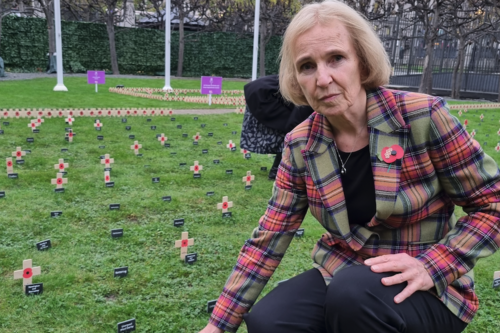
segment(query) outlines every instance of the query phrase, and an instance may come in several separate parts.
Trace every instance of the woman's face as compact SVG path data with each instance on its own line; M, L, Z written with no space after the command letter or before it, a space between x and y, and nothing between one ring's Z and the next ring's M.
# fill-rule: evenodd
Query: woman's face
M299 85L310 106L317 112L326 116L334 116L341 115L354 105L360 103L359 99L366 99L364 89L361 84L361 75L359 61L348 31L341 23L334 21L328 25L317 25L297 38L295 46L295 55L294 59L297 79Z

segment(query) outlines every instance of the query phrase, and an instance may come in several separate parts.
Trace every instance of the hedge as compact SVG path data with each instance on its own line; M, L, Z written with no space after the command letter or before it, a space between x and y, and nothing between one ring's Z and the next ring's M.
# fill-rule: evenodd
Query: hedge
M251 77L253 39L251 35L243 35L227 32L186 32L183 72L183 76L196 77L204 75L216 75L226 77ZM47 66L48 39L45 19L8 16L3 19L0 55L5 60L5 66L8 71L21 71L28 72L45 71ZM105 25L93 23L62 21L63 63L65 72L84 72L88 70L111 70L108 36ZM122 74L138 74L153 75L157 72L164 72L164 32L160 30L116 27L116 40L119 69ZM277 61L282 37L273 37L266 48L266 74L277 73L279 65ZM171 73L175 76L178 60L178 32L173 30L171 38Z

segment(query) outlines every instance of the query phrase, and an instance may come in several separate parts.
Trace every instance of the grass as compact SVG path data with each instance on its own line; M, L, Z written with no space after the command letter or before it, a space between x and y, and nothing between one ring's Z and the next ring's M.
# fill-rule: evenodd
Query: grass
M192 116L176 115L175 123L166 117L151 117L151 123L144 117L129 117L126 125L117 118L102 117L103 129L100 133L94 130L92 118L78 118L72 127L76 135L73 143L64 142L64 128L68 127L61 118L46 119L39 134L30 134L26 119L10 119L4 135L0 135L0 158L6 158L18 146L33 151L25 157L26 164L13 166L20 179L10 179L0 175L0 190L7 194L0 202L0 332L116 332L116 323L136 317L138 332L195 332L205 326L209 316L205 311L207 301L217 298L242 246L265 209L273 188L261 166L271 167L273 159L265 155L252 154L252 158L246 161L239 152L229 152L225 146L229 139L239 143L242 116L234 114L219 115L200 115L196 122ZM491 288L493 272L500 269L500 253L480 261L476 267L476 287L481 303L480 310L466 333L498 333L500 329L499 291ZM287 279L311 267L310 251L325 230L308 214L303 224L306 236L293 241L283 261L262 294L269 293L279 280ZM493 150L498 141L500 110L481 110L466 112L459 120L469 119L469 130L476 129L476 138L487 152L500 163L500 154ZM44 294L34 297L24 297L21 280L13 280L13 271L21 269L23 259L33 259L34 266L41 266L43 275L34 277L33 283L44 283ZM180 238L182 231L187 231L196 242L189 252L197 252L199 261L191 266L183 263L173 243ZM52 166L64 157L69 164L65 193L54 193L50 180L55 177L56 171ZM38 86L40 81L23 81L24 92L15 98L7 98L0 89L0 102L11 99L12 107L45 107L23 103L31 99L31 85ZM98 157L107 153L115 159L111 175L115 188L105 188L103 180L103 168ZM233 218L224 220L216 206L226 194L234 203ZM143 145L143 157L136 157L131 149L130 133ZM204 168L201 179L193 179L189 167L197 159ZM242 178L249 169L256 177L251 190L245 192ZM75 96L65 102L83 105L84 100L93 101L93 92L82 93L81 97ZM119 101L126 97L108 94L95 107L110 107L112 101ZM129 266L129 277L113 279L113 268ZM49 251L38 252L35 243L50 238L53 246ZM164 132L172 147L163 149L155 137ZM124 238L112 239L109 233L112 228L124 228ZM142 101L146 107L154 107L152 100L134 99L131 107ZM202 136L199 145L193 146L191 137L198 131ZM175 218L185 218L185 226L178 228L172 226ZM44 103L53 107L68 107L51 105L60 101L48 96ZM109 211L108 204L121 203L121 210ZM50 211L63 210L62 217L50 218ZM161 197L171 195L172 202L163 202ZM153 185L151 177L160 177L160 183ZM27 136L36 138L33 144L26 143ZM97 141L96 135L104 135L104 141ZM481 113L485 115L484 123L478 120ZM207 191L215 191L215 196L206 196ZM233 169L233 175L226 174L225 169ZM154 80L138 80L150 85ZM213 163L214 158L221 160L219 165ZM131 126L131 131L125 131L125 125ZM456 213L463 216L462 210L457 208ZM68 148L69 152L61 152L61 148ZM208 154L202 154L202 149L208 149ZM130 83L139 86L135 80Z
M52 78L42 78L30 80L10 81L0 81L0 109L29 108L116 108L121 107L140 108L144 107L182 109L209 109L234 108L233 106L201 104L181 102L166 102L116 94L107 92L109 88L121 85L128 87L140 87L163 88L165 82L164 79L133 79L107 78L105 85L99 85L99 92L95 94L95 86L87 84L87 77L65 77L64 82L69 92L52 92L57 80ZM200 80L183 80L175 79L170 82L172 87L178 89L200 89ZM223 90L242 90L246 82L230 81L223 80Z

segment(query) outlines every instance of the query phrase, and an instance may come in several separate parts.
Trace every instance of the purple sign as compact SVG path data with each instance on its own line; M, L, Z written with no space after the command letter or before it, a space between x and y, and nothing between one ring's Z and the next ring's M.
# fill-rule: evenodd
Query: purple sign
M205 76L201 76L201 94L211 94L220 95L222 92L222 77Z
M87 72L88 84L105 84L105 72L103 71L89 71Z

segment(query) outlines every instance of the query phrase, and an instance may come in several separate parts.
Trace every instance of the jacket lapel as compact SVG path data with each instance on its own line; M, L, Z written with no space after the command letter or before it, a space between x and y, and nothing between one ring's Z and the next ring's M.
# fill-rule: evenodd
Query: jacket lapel
M333 234L344 239L355 250L359 250L373 233L365 228L356 228L356 235L352 235L347 214L345 197L340 176L339 160L335 150L332 131L327 119L322 115L315 113L312 122L309 138L306 146L302 153L313 182L320 196L326 211L323 215L323 225ZM372 168L374 176L376 197L376 214L368 226L374 226L382 223L393 211L398 191L402 159L396 161L390 166L379 158L382 148L398 145L406 150L406 140L410 125L406 125L399 111L392 92L383 88L367 92L368 129L370 133L370 151Z

